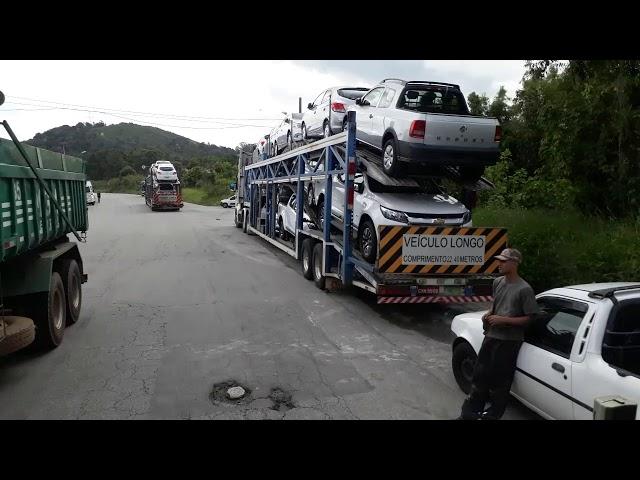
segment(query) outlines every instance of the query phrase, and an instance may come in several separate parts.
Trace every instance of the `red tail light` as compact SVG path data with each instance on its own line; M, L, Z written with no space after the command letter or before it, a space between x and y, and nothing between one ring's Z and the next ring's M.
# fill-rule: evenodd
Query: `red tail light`
M342 103L337 102L333 102L331 105L331 109L334 113L335 112L345 113L346 111L345 105Z
M502 138L502 127L500 126L496 126L495 133L494 141L496 142L500 142Z
M409 131L409 136L416 138L424 138L426 133L426 121L422 120L414 120L411 124Z

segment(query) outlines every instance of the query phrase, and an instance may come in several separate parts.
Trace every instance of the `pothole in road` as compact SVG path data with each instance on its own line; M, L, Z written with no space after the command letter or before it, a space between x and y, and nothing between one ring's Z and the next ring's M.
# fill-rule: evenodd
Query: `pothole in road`
M209 396L210 400L215 404L216 403L245 404L251 402L251 391L249 388L234 380L226 380L228 381L218 383L213 385L212 390ZM239 396L236 398L231 398L235 396Z
M273 402L273 406L269 407L273 410L280 411L280 412L289 410L295 408L295 406L292 401L292 395L282 389L278 388L273 388L270 393L269 397Z

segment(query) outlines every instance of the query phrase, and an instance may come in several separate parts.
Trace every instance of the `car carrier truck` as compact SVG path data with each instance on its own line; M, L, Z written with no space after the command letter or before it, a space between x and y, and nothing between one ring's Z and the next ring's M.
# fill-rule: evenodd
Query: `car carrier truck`
M492 301L492 281L498 274L498 263L494 258L507 244L507 231L503 227L451 226L444 217L398 225L396 221L378 225L375 261L366 261L355 247L353 227L354 197L360 194L353 183L357 173L375 176L377 181L403 182L385 175L372 159L372 153L356 147L355 128L355 112L349 112L347 129L342 133L289 150L275 157L256 161L242 148L239 155L238 190L235 224L248 234L258 236L301 262L303 275L323 290L330 281L333 287L352 286L366 290L376 295L378 303L455 303ZM284 236L290 240L284 241L278 233L278 208L283 190L295 193L295 233ZM341 210L340 218L331 217L331 221L319 220L308 193L310 183L325 182L324 212ZM342 198L334 198L332 185L340 177Z
M57 347L63 340L65 327L79 320L82 302L82 284L88 280L77 243L69 241L68 235L73 234L80 242L85 241L88 221L85 187L85 165L82 159L26 145L20 144L6 121L3 124L13 141L0 139L0 355L6 355L33 344L39 348L48 349Z

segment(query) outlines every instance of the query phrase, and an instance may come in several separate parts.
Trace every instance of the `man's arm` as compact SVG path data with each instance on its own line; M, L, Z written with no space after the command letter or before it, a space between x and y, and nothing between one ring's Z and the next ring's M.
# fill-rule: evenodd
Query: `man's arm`
M488 315L486 318L487 323L490 325L505 325L522 326L526 324L529 320L531 316L510 317L495 315Z

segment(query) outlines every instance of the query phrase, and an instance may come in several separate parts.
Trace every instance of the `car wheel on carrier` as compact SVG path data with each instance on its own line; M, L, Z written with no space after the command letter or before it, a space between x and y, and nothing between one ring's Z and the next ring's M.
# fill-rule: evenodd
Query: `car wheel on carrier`
M322 242L317 242L313 249L313 257L312 261L313 267L313 279L315 284L319 289L324 290L325 288L325 277L323 274L322 264L323 252L323 246Z
M395 176L401 173L401 168L399 164L397 147L395 139L392 137L385 142L383 146L383 169L386 174L391 176Z
M317 207L317 215L320 226L319 224L320 229L324 230L325 216L325 205L324 198L320 199L322 200L319 199Z
M282 217L281 216L278 220L278 227L281 239L286 241L287 239L288 241L288 232L284 229Z
M309 280L313 280L313 270L312 266L313 248L314 243L312 239L308 238L302 242L301 258L303 277Z
M34 343L36 347L43 349L53 349L60 345L63 339L66 325L66 300L64 286L61 276L58 272L52 272L49 291L39 296L38 300L31 304L27 309L29 313L27 316L33 319L36 326L36 335Z
M377 252L377 238L374 223L370 220L365 218L360 228L358 238L358 247L364 259L370 263L375 263Z
M61 261L60 275L63 281L66 299L66 322L68 326L78 321L82 304L82 282L80 269L76 260L72 259L65 259Z
M477 356L472 346L466 341L462 341L454 347L452 359L452 367L455 379L459 387L465 394L469 394L471 390L473 375L477 359Z

